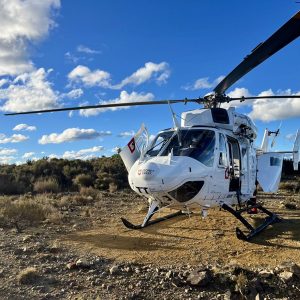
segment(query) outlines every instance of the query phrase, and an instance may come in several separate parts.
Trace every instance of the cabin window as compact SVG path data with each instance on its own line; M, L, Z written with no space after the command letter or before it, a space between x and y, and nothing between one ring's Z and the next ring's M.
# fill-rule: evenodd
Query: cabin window
M226 142L225 138L223 134L219 134L219 165L222 166L227 167L228 165L227 153L226 146Z
M215 135L215 132L211 130L195 129L183 129L179 130L178 134L173 131L169 136L169 142L164 139L159 143L159 139L162 133L158 135L154 143L155 148L151 149L147 152L148 155L153 156L157 155L166 156L171 153L175 156L187 156L193 158L197 160L208 167L212 167L214 162ZM157 148L161 149L157 154Z
M280 166L281 162L281 159L276 157L270 157L270 166Z

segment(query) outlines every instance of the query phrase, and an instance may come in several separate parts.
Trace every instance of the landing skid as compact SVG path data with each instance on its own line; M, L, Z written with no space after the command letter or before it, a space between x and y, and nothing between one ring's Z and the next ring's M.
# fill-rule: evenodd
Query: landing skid
M161 217L151 221L148 220L145 224L141 224L135 225L133 224L129 221L124 218L121 218L122 221L125 226L126 227L130 229L141 229L149 226L166 220L182 215L186 215L187 214L181 211L177 211L176 213L170 214L163 217Z
M242 222L249 231L247 235L242 232L237 226L236 231L236 235L238 239L248 241L258 234L270 225L277 222L280 222L281 220L276 214L268 210L262 206L263 205L253 203L249 201L249 205L245 208L239 209L240 210L235 210L231 207L226 204L223 204L222 207L225 210L229 212L233 215L240 221ZM253 227L241 214L246 211L246 212L252 209L252 208L256 208L264 213L268 215L265 220L263 224L262 224L256 228Z

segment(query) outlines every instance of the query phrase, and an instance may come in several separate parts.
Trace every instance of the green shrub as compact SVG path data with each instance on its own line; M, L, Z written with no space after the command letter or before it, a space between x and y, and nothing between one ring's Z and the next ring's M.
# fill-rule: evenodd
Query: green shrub
M24 185L21 183L16 181L11 175L5 174L0 174L0 194L9 195L14 195L22 193L25 191Z
M60 188L58 183L57 180L56 180L52 178L47 178L49 179L41 179L36 181L33 188L35 192L40 193L56 193L60 191Z

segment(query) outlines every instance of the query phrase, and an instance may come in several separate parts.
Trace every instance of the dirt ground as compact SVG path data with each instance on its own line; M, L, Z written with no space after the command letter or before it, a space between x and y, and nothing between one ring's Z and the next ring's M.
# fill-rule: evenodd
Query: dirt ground
M251 299L300 299L300 200L299 195L280 194L276 195L259 196L271 210L278 213L283 220L271 226L250 242L238 240L235 234L235 226L245 229L228 211L211 210L208 217L203 220L197 210L190 216L182 216L162 222L141 230L130 230L124 227L120 218L125 217L134 223L140 223L145 216L146 202L133 193L124 191L114 193L93 191L92 196L83 196L78 194L52 195L35 196L35 201L42 200L54 210L54 214L36 226L26 227L19 233L12 227L0 228L0 299L15 300L32 299L112 299L116 300L189 299L230 300ZM265 216L260 214L249 218L254 226L260 223Z
M77 231L63 237L62 240L65 244L76 248L84 253L92 253L119 262L145 263L159 266L170 265L177 266L181 265L218 264L235 264L245 267L259 267L272 268L289 261L300 264L300 209L290 210L285 207L286 203L293 202L300 206L300 199L284 194L277 195L262 196L258 197L265 201L266 207L275 212L282 218L282 222L273 225L249 242L238 240L235 234L236 225L246 231L242 224L226 211L210 210L207 219L201 219L199 211L195 211L191 216L181 216L148 227L141 230L130 230L124 227L120 218L125 217L134 223L141 223L145 214L145 210L141 209L141 199L136 198L129 206L118 198L113 199L111 208L99 211L101 221L96 224L92 230ZM256 226L262 221L265 215L259 214L248 218ZM167 214L174 211L168 210Z

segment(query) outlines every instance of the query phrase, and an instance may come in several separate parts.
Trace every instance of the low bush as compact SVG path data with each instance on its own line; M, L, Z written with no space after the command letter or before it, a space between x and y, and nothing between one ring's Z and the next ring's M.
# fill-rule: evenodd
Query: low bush
M17 277L19 283L22 284L31 284L36 283L36 282L39 278L40 277L38 273L37 269L30 267L28 267L20 272Z
M72 203L77 206L85 206L90 204L94 201L92 197L90 196L84 196L80 194L79 194L72 196Z
M93 197L91 198L96 199L99 194L99 191L98 190L93 188L94 187L82 187L80 190L80 195L88 197Z
M80 174L76 176L74 180L74 183L80 187L89 187L93 185L93 181L94 181L92 177L93 176L91 176L87 174Z
M37 180L34 184L34 191L38 193L57 193L60 191L60 187L57 181L58 180L56 180L52 178L47 178L49 179L43 179Z
M281 182L279 187L281 190L285 190L289 192L296 193L298 193L300 190L300 181L288 181L284 182Z
M118 190L118 186L115 182L111 182L110 184L109 182L109 192L112 193L116 192Z
M15 180L12 176L5 174L0 174L0 194L10 195L14 195L22 193L26 192L23 184L15 181Z
M13 201L12 199L6 198L2 198L0 204L0 215L1 225L11 227L9 226L14 226L18 232L22 232L21 231L23 227L35 225L39 223L45 219L47 214L47 211L44 206L40 204L35 201L26 199L21 199Z

